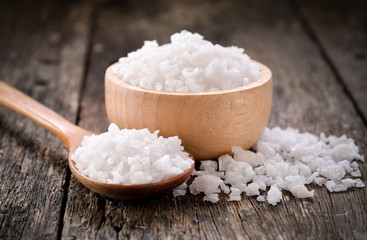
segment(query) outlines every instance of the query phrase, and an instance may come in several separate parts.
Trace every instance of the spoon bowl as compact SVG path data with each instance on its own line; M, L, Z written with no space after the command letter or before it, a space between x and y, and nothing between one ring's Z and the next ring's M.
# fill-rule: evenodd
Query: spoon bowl
M159 182L144 184L125 185L121 184L111 184L97 181L81 174L76 167L74 162L71 157L71 156L81 144L84 136L89 136L96 133L88 131L73 124L58 114L26 95L1 81L0 82L0 104L27 117L58 136L69 148L69 154L68 161L70 169L76 178L85 186L95 192L115 199L128 200L144 198L154 196L168 191L186 181L191 174L194 168L194 162L190 168L179 175Z

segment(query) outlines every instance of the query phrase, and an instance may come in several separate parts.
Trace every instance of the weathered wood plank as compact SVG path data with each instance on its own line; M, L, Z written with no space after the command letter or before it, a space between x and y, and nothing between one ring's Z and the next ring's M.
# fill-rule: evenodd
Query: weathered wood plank
M347 91L351 94L364 117L365 121L367 120L367 65L367 1L352 1L347 3L344 1L299 1L299 5L303 14L306 18L315 34L317 39L335 67L343 82Z
M88 39L90 7L81 2L60 4L56 2L43 1L36 4L29 2L0 1L0 30L0 79L5 81L58 112L75 123L77 115L80 88L82 81ZM57 239L63 214L62 204L65 191L65 186L68 169L67 164L67 151L62 142L50 133L23 117L0 106L0 239Z
M138 1L126 1L122 3L115 1L100 7L87 82L82 102L81 125L86 128L98 131L105 131L108 123L104 113L103 90L104 71L108 65L127 53L140 47L145 39L156 39L161 43L168 42L170 34L185 29L200 32L208 39L219 44L246 47L250 56L266 64L274 71L274 102L272 115L269 125L292 126L318 134L323 131L329 134L341 135L345 133L350 137L354 137L366 156L366 130L362 121L331 70L312 41L303 28L288 2L278 1L267 2L257 1L158 1L153 5ZM217 204L202 202L202 196L187 196L174 199L170 194L150 199L131 202L112 200L90 192L72 177L64 221L63 238L88 238L148 239L152 238L169 239L318 239L360 239L366 235L367 208L364 202L366 198L366 189L356 189L345 193L329 194L326 189L313 186L315 190L315 198L300 200L286 193L281 204L274 207L246 197L241 202L227 203L224 198ZM363 164L362 171L366 176L366 164Z

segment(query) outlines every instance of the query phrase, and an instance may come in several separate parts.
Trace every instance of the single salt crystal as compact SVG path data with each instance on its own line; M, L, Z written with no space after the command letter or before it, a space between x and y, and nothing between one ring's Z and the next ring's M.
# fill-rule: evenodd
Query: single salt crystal
M171 36L171 43L159 46L156 41L145 41L142 48L134 52L129 53L127 57L123 57L119 59L119 63L114 66L113 70L117 77L123 81L136 86L149 89L177 92L190 92L213 91L235 88L249 84L255 81L260 77L261 73L257 64L251 61L248 55L244 54L244 49L236 47L223 47L219 45L213 45L211 42L204 40L203 36L183 30L179 33L176 33Z
M354 161L349 165L355 170L359 169L359 164L355 161Z
M198 193L203 192L206 196L204 200L210 201L214 202L217 198L212 194L220 192L219 186L223 183L223 180L216 176L212 175L202 175L197 177L196 177L190 186L190 192L195 195L200 194Z
M345 175L346 173L343 167L336 164L332 165L331 165L323 167L320 171L320 175L321 175L329 179L338 180L342 179Z
M221 190L225 193L228 194L230 193L230 188L231 187L227 186L223 181L220 185Z
M247 186L245 191L247 196L256 196L260 194L259 189L259 187L260 189L259 184L255 183L252 183L248 185Z
M314 190L309 191L305 186L304 184L298 183L292 183L288 186L288 190L296 197L301 198L306 198L313 197L314 195Z
M357 183L356 180L348 178L344 179L341 180L341 181L343 185L344 185L348 188L356 186Z
M257 175L253 178L252 182L257 184L258 185L260 190L265 191L266 189L266 183L268 179L269 178L263 175Z
M230 193L228 201L237 201L241 200L241 190L237 188L233 187L230 188L231 192L232 193Z
M273 205L275 206L279 201L280 203L281 197L282 199L282 194L280 190L276 184L275 184L271 186L269 192L268 190L267 201L268 203Z
M180 196L184 196L186 194L186 190L187 186L188 186L186 182L184 182L184 183L180 185L173 189L173 196L175 197Z
M260 152L256 153L249 151L244 150L240 147L238 146L234 146L232 147L232 151L234 154L234 159L236 159L238 161L244 161L251 165L253 167L259 166L260 165L264 163L265 159L264 155Z
M264 196L260 195L255 199L259 202L265 202L266 198L265 200Z
M352 172L351 175L355 177L361 177L361 171L360 170L356 170Z
M207 171L216 171L218 167L218 163L216 161L212 161L209 160L205 161L201 161L200 164L200 170Z
M334 192L338 192L345 191L349 188L348 187L342 184L334 184L336 185L332 187L334 191Z
M328 181L325 183L325 185L330 192L334 192L334 189L333 188L335 187L336 183L332 180Z
M184 150L178 137L163 138L158 136L158 131L150 133L148 129L143 129L139 130L133 129L124 129L120 130L115 124L111 123L107 132L97 135L85 136L79 148L72 154L71 158L75 161L75 165L80 173L95 180L108 183L129 185L134 184L141 184L157 182L179 175L189 168L194 162Z
M173 189L173 195L174 197L183 196L186 194L186 190L182 189Z
M356 179L356 187L365 187L365 185L362 181L361 179Z
M219 201L219 197L218 194L214 193L215 194L212 194L204 196L203 200L205 201L209 201L213 203L215 203Z

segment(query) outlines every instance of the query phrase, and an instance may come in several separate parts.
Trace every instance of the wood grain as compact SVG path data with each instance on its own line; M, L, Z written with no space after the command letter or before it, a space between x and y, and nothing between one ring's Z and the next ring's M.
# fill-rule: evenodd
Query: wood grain
M156 1L152 4L146 1L116 1L76 2L39 1L35 4L24 1L20 8L17 1L0 1L0 78L53 109L69 120L95 132L107 131L108 121L105 113L103 83L105 69L120 57L142 46L145 39L156 39L161 43L168 43L170 35L183 29L199 32L214 43L244 47L250 56L270 67L273 73L274 87L273 105L269 126L295 127L305 131L338 135L344 134L355 139L365 157L367 133L362 115L365 98L360 98L363 84L365 53L364 42L365 32L362 1L338 2L335 6L313 2L294 4L290 1L208 1ZM315 186L315 198L298 200L285 191L283 201L275 207L246 197L239 202L228 203L223 195L217 204L202 202L202 195L172 198L171 193L147 200L122 201L106 198L88 190L71 175L69 182L66 150L56 137L23 118L1 107L0 114L0 239L238 239L365 239L367 235L367 223L366 188L354 189L344 193L329 193L326 189ZM366 162L361 167L364 183L367 172ZM339 16L345 16L348 21L340 21ZM83 73L87 76L83 84Z
M274 74L274 103L269 126L292 126L318 134L323 131L329 134L340 135L344 133L355 139L365 155L366 131L361 119L350 100L345 94L336 77L305 30L288 2L276 1L270 2L248 1L199 1L176 2L170 1L158 2L153 6L144 5L139 1L128 1L123 4L110 2L101 7L98 17L86 87L82 103L81 126L88 128L106 128L107 124L106 117L99 114L105 110L103 104L103 69L127 53L141 47L145 39L156 39L161 43L167 43L170 35L184 28L201 33L211 41L225 45L245 46L251 56L270 67ZM366 189L355 189L346 193L330 194L326 189L315 186L315 198L300 200L286 193L281 204L274 207L246 197L241 202L227 203L224 195L217 205L201 201L202 196L189 196L174 198L169 195L158 197L148 200L134 202L111 200L89 192L72 178L69 191L63 233L63 238L87 238L148 239L152 238L169 239L348 239L360 239L366 235L366 207L364 203L366 196ZM365 177L366 168L364 163L362 169Z
M352 1L350 4L346 4L345 1L299 1L299 5L300 11L305 18L310 27L309 30L315 34L315 42L320 45L326 58L345 89L346 93L350 95L364 118L365 124L367 124L367 67L367 19L366 15L367 9L367 1Z
M59 5L48 1L40 1L36 4L29 2L24 2L20 5L15 1L1 1L0 28L0 78L63 115L68 119L75 122L77 117L78 101L84 66L89 27L89 7L79 3ZM63 202L67 172L67 151L63 144L57 137L25 118L1 106L0 114L0 239L53 239L57 238L63 214Z

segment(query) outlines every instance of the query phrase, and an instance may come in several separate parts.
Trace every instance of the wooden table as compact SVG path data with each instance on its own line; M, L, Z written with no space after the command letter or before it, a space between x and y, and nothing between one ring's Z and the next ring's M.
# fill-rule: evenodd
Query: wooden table
M0 78L51 108L78 125L97 132L105 131L108 125L104 104L104 72L106 67L129 52L141 47L145 39L156 39L161 43L167 43L171 34L184 29L200 33L215 43L244 47L251 57L269 66L273 72L274 86L273 106L269 126L294 127L317 134L346 135L355 139L362 153L367 157L367 16L367 1L246 1L100 1L5 1L0 2ZM67 165L67 149L58 138L27 119L0 106L0 239L234 239L367 239L367 199L366 188L353 189L342 193L329 193L326 188L313 185L315 198L299 200L286 191L281 203L275 206L257 202L254 198L245 197L239 202L227 202L224 195L217 204L202 202L202 195L173 198L171 193L150 199L129 202L109 199L89 191L72 176ZM362 179L366 184L367 164L361 163Z

